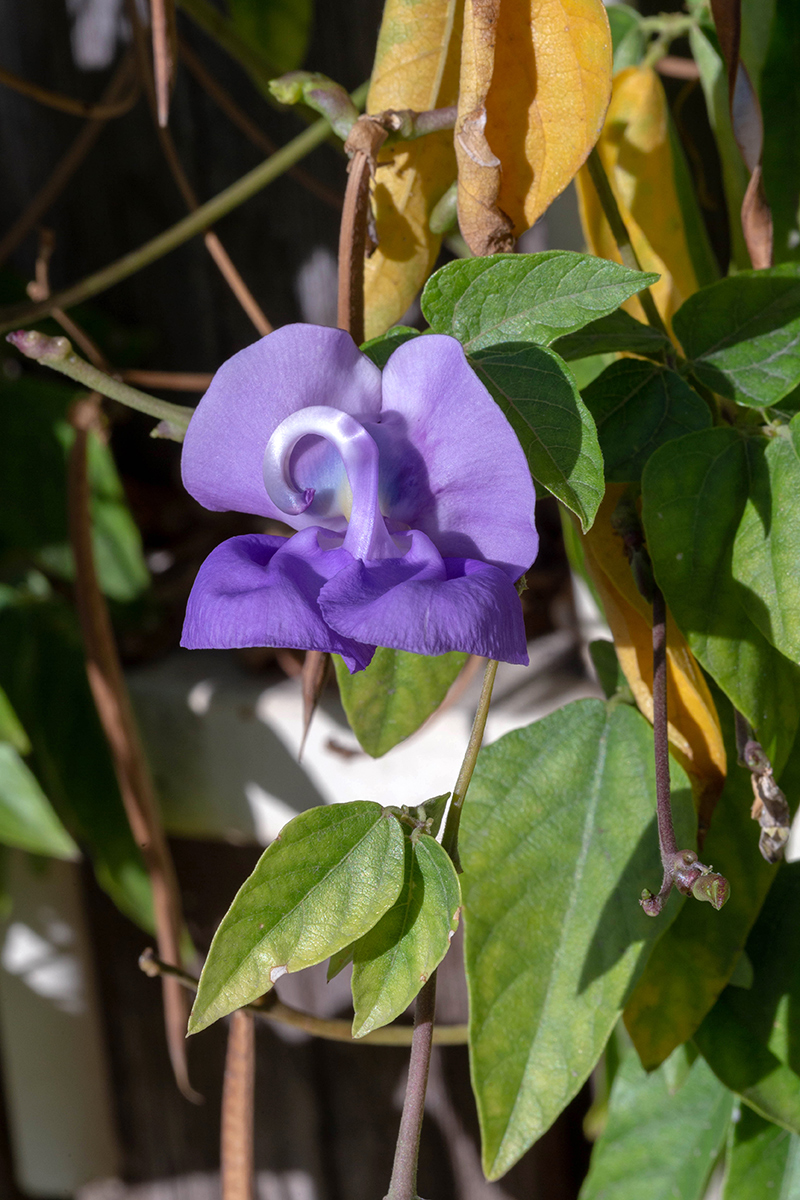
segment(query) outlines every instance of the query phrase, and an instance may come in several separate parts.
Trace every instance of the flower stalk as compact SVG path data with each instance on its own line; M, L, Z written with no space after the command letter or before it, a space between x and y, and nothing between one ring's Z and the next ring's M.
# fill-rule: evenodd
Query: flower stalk
M153 397L105 373L76 355L68 339L63 337L50 337L37 331L19 330L7 335L6 340L27 357L72 379L91 390L160 420L153 435L182 442L193 412L189 407L175 404Z

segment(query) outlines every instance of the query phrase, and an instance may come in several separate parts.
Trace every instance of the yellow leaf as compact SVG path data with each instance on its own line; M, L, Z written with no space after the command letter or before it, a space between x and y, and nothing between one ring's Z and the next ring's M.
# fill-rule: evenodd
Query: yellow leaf
M532 225L574 176L598 138L611 92L612 48L607 16L600 0L466 0L456 145L459 175L459 222L463 236L474 253L480 255L513 248L513 240Z
M432 269L441 245L441 235L430 232L429 214L457 177L452 133L444 130L407 143L397 143L379 154L373 201L379 245L365 265L365 338L377 337L402 317ZM366 110L373 115L391 108L421 111L452 105L457 100L459 60L464 0L386 0Z
M692 260L676 184L665 93L657 73L649 68L629 67L614 77L611 101L597 149L615 195L642 269L659 273L662 277L651 289L660 314L669 326L674 312L699 286ZM596 255L620 263L621 258L586 168L582 169L576 180L581 218L588 247ZM638 320L646 320L639 299L634 297L623 305Z
M586 566L603 604L621 667L641 711L652 722L653 716L652 609L637 589L622 541L612 528L610 518L626 486L610 484L592 529L581 538ZM719 720L713 700L700 668L669 613L667 623L667 688L670 743L675 756L693 780L698 804L701 835L706 829L726 776L726 756Z

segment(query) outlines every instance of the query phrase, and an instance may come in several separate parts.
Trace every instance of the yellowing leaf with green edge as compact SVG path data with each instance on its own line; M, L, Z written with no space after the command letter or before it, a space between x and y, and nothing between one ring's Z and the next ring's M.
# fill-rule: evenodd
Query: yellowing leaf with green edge
M452 133L444 130L407 143L396 143L379 153L373 201L379 246L365 263L365 338L377 337L400 319L429 275L439 252L441 237L429 228L430 213L457 177ZM454 104L457 98L460 45L464 0L388 0L385 7L366 110L374 114L389 109L410 109L422 111Z
M614 78L611 101L597 148L643 271L659 272L661 279L651 288L659 311L668 325L676 309L700 286L690 248L675 177L674 147L670 136L669 115L664 90L658 75L651 68L629 67ZM576 178L581 219L587 243L594 255L621 263L619 251L605 217L587 169L583 169ZM626 311L641 321L646 319L638 297L625 302Z
M642 713L652 722L653 716L652 611L637 589L621 538L612 528L610 518L626 486L610 484L592 529L581 538L586 567L601 599L623 672ZM697 796L701 833L706 826L726 777L726 755L716 707L701 670L680 632L668 613L667 632L667 682L670 744L674 755L692 779Z
M598 139L611 92L612 44L606 11L600 0L501 0L466 0L456 141L459 222L464 238L476 256L512 249L514 238L530 227L573 177Z

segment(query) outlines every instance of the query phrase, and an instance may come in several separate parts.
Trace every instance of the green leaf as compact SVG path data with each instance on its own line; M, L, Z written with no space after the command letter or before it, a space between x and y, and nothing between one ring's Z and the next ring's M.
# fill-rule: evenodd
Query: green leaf
M233 27L249 45L263 54L276 67L278 75L301 66L305 57L311 30L313 11L313 0L227 0Z
M353 972L352 989L355 1013L352 1032L356 1038L387 1024L403 1013L444 957L457 926L461 899L458 877L449 856L433 838L423 834L414 845L413 838L406 838L406 873L403 887L397 900L374 927L356 942L352 949Z
M768 1195L778 1200L791 1200L800 1194L800 1137L766 1120L747 1106L743 1106L738 1123L734 1124L729 1146L723 1200L764 1200Z
M775 11L765 64L761 80L761 101L764 120L764 141L763 158L764 184L773 219L775 262L800 258L800 104L800 74L797 69L800 52L800 12L795 0L773 0ZM759 0L759 16L751 23L755 30L764 30L763 0ZM743 22L743 36L747 28L746 18Z
M0 476L4 481L4 502L0 507L0 550L31 555L44 570L66 580L74 579L74 564L68 538L66 507L67 497L66 457L75 435L63 416L76 394L73 388L25 378L0 385L0 399L4 406L4 436L0 444ZM110 449L93 436L89 439L88 469L91 498L95 563L101 588L111 598L126 602L138 596L149 584L149 574L143 558L141 539L128 508Z
M610 699L627 686L625 679L620 667L613 641L601 639L590 642L588 648L593 665L606 698Z
M746 945L753 968L753 987L746 989L728 986L695 1035L697 1045L721 1080L740 1094L764 1116L800 1134L800 1035L800 922L797 917L800 900L800 864L782 864Z
M800 383L800 264L785 264L766 270L744 270L697 292L682 305L673 318L673 326L695 373L702 383L723 396L748 406L769 407L777 403Z
M637 11L625 4L616 4L608 8L608 15L613 47L613 69L615 74L628 67L639 65L644 55L647 39L641 27L641 18Z
M727 71L714 30L709 27L694 26L688 34L692 56L698 67L709 119L720 157L731 239L731 256L739 270L751 267L744 239L740 215L749 175L736 142L731 125Z
M712 692L725 739L728 775L703 846L702 859L725 875L731 886L729 901L718 913L705 904L687 903L656 946L625 1009L625 1023L644 1066L649 1070L659 1066L679 1045L691 1039L734 972L777 869L763 859L758 849L758 828L749 815L753 796L749 770L738 767L731 705L712 684Z
M65 859L79 858L79 850L54 811L37 780L13 746L5 742L0 744L0 843L34 853Z
M524 343L495 346L472 354L471 364L510 422L525 452L533 477L579 517L584 532L590 528L604 492L602 459L593 420L582 400L571 372L558 355L539 346Z
M686 155L671 112L667 109L667 121L674 181L686 239L686 244L699 288L706 287L720 278L719 266L711 244L706 226L698 200L693 176L686 160Z
M643 519L655 575L674 617L695 656L752 725L778 773L781 769L793 742L800 717L800 670L772 647L747 614L741 586L732 574L733 542L741 520L750 485L747 441L731 428L713 428L688 435L662 445L649 460L642 475Z
M0 742L8 742L21 754L28 754L31 749L30 742L24 729L16 715L6 693L0 687Z
M0 610L0 680L32 743L31 765L56 812L89 853L99 882L120 910L147 931L154 931L150 880L128 826L109 753L88 686L81 638L73 611L62 601L21 599L16 603L6 603Z
M466 969L470 996L471 1069L482 1131L484 1170L489 1178L499 1178L550 1125L591 1073L652 945L678 911L682 899L676 894L659 922L646 917L639 904L640 892L661 880L661 867L655 821L655 786L651 727L633 706L583 699L502 738L481 753L463 816L459 847L463 870ZM672 764L680 845L693 844L694 812L686 777Z
M556 339L551 348L567 361L603 353L628 352L659 359L671 344L667 338L657 330L638 321L621 308L607 316L591 322L578 331Z
M581 1200L702 1200L708 1180L729 1128L734 1097L721 1085L701 1058L696 1060L682 1088L671 1095L664 1069L647 1075L631 1052L625 1057L615 1079L610 1099L608 1124L592 1153L589 1173L579 1194Z
M637 482L648 458L662 443L713 424L708 404L675 372L640 360L626 359L611 364L584 392L583 398L595 422L605 467L605 477L607 482Z
M352 676L338 654L333 656L342 703L349 723L363 749L374 758L380 757L417 730L443 701L449 688L461 670L468 656L460 652L450 652L440 656L428 657L397 650L378 648L369 666Z
M530 341L544 345L617 309L627 299L657 280L657 275L636 272L593 256L566 251L550 251L533 255L501 254L449 263L430 278L422 294L422 311L434 332L450 334L462 342L469 353L499 343Z
M216 932L203 969L188 1029L192 1034L266 993L280 976L319 963L368 931L396 901L404 879L404 835L397 818L374 802L354 802L310 809L291 820L265 852L240 890Z
M749 495L734 542L732 565L733 577L742 588L741 597L744 608L761 633L784 655L800 664L800 589L797 584L800 571L800 414L779 432L786 435L749 441L748 448L750 479Z
M418 330L398 324L389 329L387 333L372 339L362 344L360 348L382 371L392 353L402 344L420 335Z

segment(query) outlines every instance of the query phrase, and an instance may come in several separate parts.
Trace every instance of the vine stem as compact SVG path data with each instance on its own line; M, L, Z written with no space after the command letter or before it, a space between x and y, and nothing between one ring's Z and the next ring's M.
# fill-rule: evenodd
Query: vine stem
M436 986L435 971L417 996L407 1085L389 1189L384 1200L416 1200L416 1183L419 1147L431 1053L434 1037ZM460 872L457 846L459 825L464 802L474 771L484 734L498 662L494 660L487 660L480 697L464 759L454 789L441 843Z
M623 265L632 270L641 272L642 268L620 210L609 179L595 145L587 159L587 167L607 222L618 248ZM671 341L669 333L659 313L650 289L646 286L638 294L648 323Z
M468 744L451 799L442 840L442 846L452 859L457 868L460 869L457 848L458 834L464 801L472 778L484 735L498 663L490 659L486 664L481 692Z
M416 1200L417 1165L434 1029L436 993L436 973L435 971L417 996L408 1077L390 1184L385 1200Z
M206 229L270 184L327 139L330 133L330 123L323 119L316 122L258 166L190 214L156 237L107 266L38 304L8 307L0 311L0 332L5 332L20 324L28 324L49 315L55 307L67 309L97 295L159 259ZM365 83L352 96L356 104L362 102L368 88Z
M679 851L673 822L670 791L667 677L667 611L663 593L654 582L652 603L653 619L652 639L653 655L653 720L658 832L663 874L660 892L654 895L645 889L640 902L647 916L656 916L662 911L675 885L683 895L693 895L696 899L709 902L719 910L729 897L729 884L725 878L698 861L697 854L691 850Z
M160 420L163 425L158 427L159 436L168 437L176 441L182 441L194 410L190 407L171 403L146 394L105 373L76 355L68 339L63 337L52 338L36 331L18 330L5 338L24 355L71 378L91 390Z
M358 1039L352 1037L352 1021L338 1018L322 1018L287 1005L278 999L276 992L271 991L259 1000L243 1007L255 1015L273 1022L286 1025L327 1040L345 1042L356 1045L410 1046L413 1036L413 1028L403 1025L391 1025L371 1032ZM187 990L197 991L198 979L182 969L164 962L149 949L143 952L139 960L140 969L150 977L168 975L174 978ZM433 1040L436 1045L466 1045L468 1033L466 1024L455 1024L435 1028Z
M223 1200L252 1200L254 1183L254 1142L255 1033L253 1013L244 1008L232 1012L229 1025L223 1083L220 1143L221 1191Z
M658 587L654 585L653 598L653 628L652 633L653 655L653 705L654 747L657 805L657 819L662 863L666 872L671 869L672 861L678 849L671 811L667 697L667 666L666 649L667 645L666 606L663 594Z

